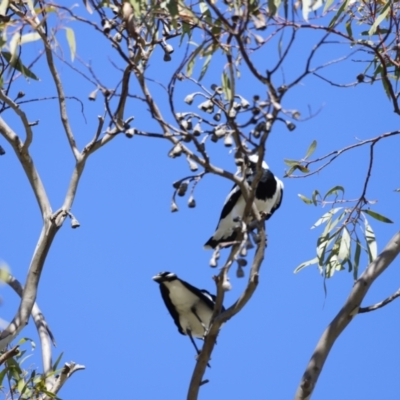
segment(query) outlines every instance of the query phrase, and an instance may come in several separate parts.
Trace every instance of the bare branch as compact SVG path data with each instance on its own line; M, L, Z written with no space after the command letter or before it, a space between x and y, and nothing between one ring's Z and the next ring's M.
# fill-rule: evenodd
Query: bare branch
M54 346L56 345L54 337L37 303L34 303L31 314L36 326L39 336L41 344L42 356L43 368L44 374L48 374L52 369L52 356L51 345L50 340ZM15 277L10 274L9 273L6 279L5 279L8 285L22 298L23 292L23 287L20 283ZM53 377L49 380L52 381Z
M43 218L49 217L51 214L51 207L45 190L43 184L31 158L27 148L23 144L18 136L0 116L0 132L10 144L13 148L15 153L21 164L27 176L41 211Z
M26 149L28 149L32 141L33 135L32 129L30 124L25 113L20 109L18 105L7 96L6 96L2 90L0 90L0 99L4 101L18 116L21 120L24 126L26 134L26 138L25 142L22 146Z
M11 349L7 351L0 356L0 365L4 364L7 360L13 357L19 353L19 346L17 345Z
M389 132L377 137L360 141L359 142L348 146L339 150L335 150L323 156L313 160L308 161L304 160L304 166L307 167L312 164L319 162L330 157L331 157L327 162L320 167L313 171L309 173L302 175L290 175L287 177L294 178L304 178L315 174L319 172L333 162L337 158L345 152L364 145L371 143L376 143L382 139L400 134L400 129L395 131Z
M67 380L68 379L77 371L85 369L85 365L80 365L73 362L69 362L71 363L65 363L60 375L58 376L56 381L50 390L48 391L54 394L57 394ZM44 400L53 400L53 397L45 396L41 399Z
M44 221L43 228L36 247L31 263L21 301L19 308L14 318L7 328L0 333L0 349L2 349L10 343L19 333L28 322L29 317L32 311L36 298L37 290L44 263L53 240L60 226L54 223L50 217ZM62 218L59 218L60 224L62 223Z
M386 299L380 302L370 306L366 307L360 307L358 311L359 314L368 312L376 310L383 307L391 302L400 296L400 289L397 290L397 291Z
M80 153L77 148L74 136L69 121L66 105L66 98L61 79L55 66L50 41L42 24L37 16L33 19L27 19L21 11L16 6L10 5L14 12L23 20L30 24L40 36L44 44L47 63L57 90L61 120L69 143L76 160L80 158Z
M203 347L198 357L197 361L191 380L187 396L187 400L197 400L200 386L201 386L207 364L210 359L221 325L238 313L247 303L252 296L258 284L259 278L259 271L264 258L266 238L265 229L261 228L259 231L260 239L252 265L247 287L237 301L223 313L216 317L209 330L205 338ZM218 307L218 297L221 296L222 287L221 287L226 269L224 266L219 276L217 282L218 292L216 306L216 310ZM229 263L235 250L233 249L227 263Z
M295 396L295 400L304 400L309 399L314 389L328 355L336 340L347 326L352 320L354 316L358 314L361 303L374 281L381 273L385 271L400 252L400 232L397 232L380 254L366 269L355 283L346 302L336 316L329 325L321 337L307 366Z

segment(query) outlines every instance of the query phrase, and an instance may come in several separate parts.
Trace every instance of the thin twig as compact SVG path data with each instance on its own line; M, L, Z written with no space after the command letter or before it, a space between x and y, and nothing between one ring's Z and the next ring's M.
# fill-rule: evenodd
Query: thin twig
M396 292L384 300L380 302L370 306L366 307L361 307L357 310L359 314L368 312L376 310L383 307L391 302L400 296L400 290L399 288Z

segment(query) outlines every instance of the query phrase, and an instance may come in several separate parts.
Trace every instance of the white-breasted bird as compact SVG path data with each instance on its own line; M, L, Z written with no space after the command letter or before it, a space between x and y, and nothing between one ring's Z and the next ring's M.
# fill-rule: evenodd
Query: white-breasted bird
M235 183L224 204L216 230L212 237L204 245L204 249L214 249L218 244L223 243L231 242L235 240L237 236L237 232L235 230L237 218L242 218L246 203L239 187ZM257 186L255 196L255 203L259 212L266 214L267 221L278 208L281 204L283 195L283 190L284 186L282 181L277 178L269 169L265 161L262 161L262 176ZM256 174L256 166L258 159L258 154L253 154L248 157L250 164L250 173L245 177L250 186Z
M207 334L215 304L216 296L211 294L206 290L201 290L178 278L176 274L169 272L162 272L151 278L158 283L160 288L161 294L165 304L177 327L180 333L189 337L198 354L199 350L193 338L194 337L202 339ZM222 305L221 312L225 310Z

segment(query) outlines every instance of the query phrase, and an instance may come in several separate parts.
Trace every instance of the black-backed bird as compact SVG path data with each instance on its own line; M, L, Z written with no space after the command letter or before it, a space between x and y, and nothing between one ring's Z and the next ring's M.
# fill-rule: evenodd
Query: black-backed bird
M237 218L242 218L246 203L239 187L235 183L224 204L216 230L212 237L204 245L204 249L214 249L218 244L231 242L235 240L238 232L234 229L237 225ZM283 195L283 190L284 186L282 181L277 178L269 169L265 161L262 161L262 175L256 189L255 197L255 201L258 211L266 215L267 221L278 208L281 204ZM258 154L248 156L250 163L249 173L245 177L250 186L256 174L256 166L258 159Z
M199 350L193 338L194 337L201 339L207 334L215 304L216 296L211 294L205 290L201 290L178 278L176 274L169 272L162 272L151 278L159 284L160 289L163 300L180 333L189 337L198 354ZM225 310L222 305L221 312Z

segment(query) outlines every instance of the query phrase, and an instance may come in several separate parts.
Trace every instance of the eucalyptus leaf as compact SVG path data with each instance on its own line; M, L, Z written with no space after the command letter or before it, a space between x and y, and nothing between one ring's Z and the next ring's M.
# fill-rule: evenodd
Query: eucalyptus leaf
M364 235L365 233L365 239L366 241L369 259L369 263L370 263L376 259L377 255L377 244L375 234L372 228L369 224L367 219L365 218L364 217L365 230Z
M365 213L369 215L375 219L382 222L389 223L393 223L393 221L386 217L382 215L371 210L361 210Z
M294 273L297 273L304 268L311 265L319 263L318 262L318 257L316 257L311 260L301 263L294 271Z
M344 207L336 207L338 208L333 208L326 213L319 219L317 221L311 228L312 229L326 222L332 218L332 216L342 209Z
M344 194L345 191L343 187L339 185L337 185L329 190L325 195L323 199L324 201L329 195L334 194L337 196L338 196L338 192L340 191Z
M309 199L305 196L301 194L298 194L298 196L303 202L307 204L311 204L313 203L311 199Z
M313 141L310 145L308 149L306 154L305 159L309 158L314 152L317 146L317 142L318 141L314 140Z

